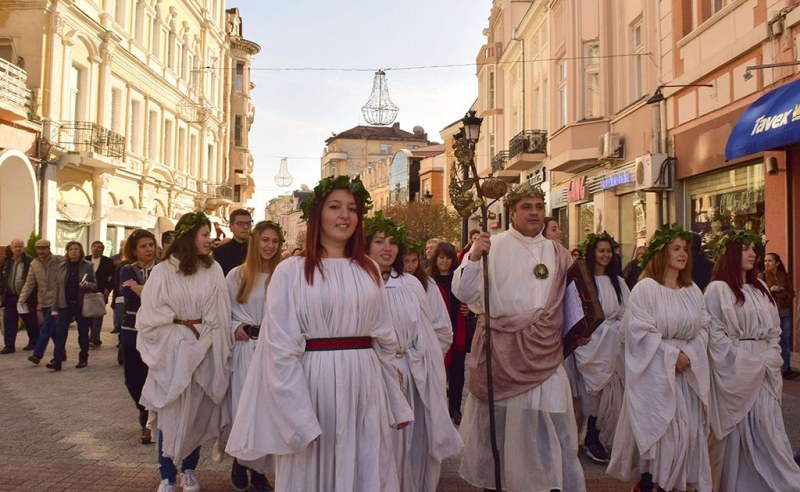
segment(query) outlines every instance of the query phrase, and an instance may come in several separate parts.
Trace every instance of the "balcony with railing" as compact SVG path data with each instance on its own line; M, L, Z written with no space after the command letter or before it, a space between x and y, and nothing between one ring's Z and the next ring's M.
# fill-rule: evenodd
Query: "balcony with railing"
M492 159L491 164L493 176L503 179L504 181L513 182L518 180L521 172L509 170L508 167L510 152L506 150L498 152Z
M509 159L506 169L521 172L525 171L542 162L547 157L547 141L548 135L546 130L524 130L511 139L509 143Z
M32 91L27 88L27 73L22 69L0 57L0 115L12 120L21 120L29 118L32 112Z
M222 206L230 205L233 201L233 187L226 183L217 184L207 183L205 185L205 193L209 195L205 202L205 210L212 210Z
M123 159L125 155L125 137L92 122L74 121L68 121L62 123L58 131L58 145L66 151L81 155L81 164L102 168L108 168L116 166L111 159Z

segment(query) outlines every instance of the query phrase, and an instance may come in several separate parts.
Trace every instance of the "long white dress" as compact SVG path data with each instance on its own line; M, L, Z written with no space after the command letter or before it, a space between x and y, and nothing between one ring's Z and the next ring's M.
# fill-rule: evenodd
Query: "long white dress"
M689 484L699 492L711 491L711 474L707 441L708 434L707 409L710 388L707 349L709 320L702 293L696 285L678 289L668 288L649 278L638 282L631 292L621 328L625 338L625 392L607 473L626 481L636 477L633 473L638 469L641 473L650 472L653 476L653 481L665 490L687 490ZM675 365L680 352L686 353L692 366L680 374L676 374Z
M389 319L398 339L399 349L397 362L401 369L407 400L414 413L414 422L401 431L394 433L394 447L400 481L400 489L405 492L425 491L432 492L436 490L439 478L442 460L459 452L463 446L460 436L450 420L446 396L446 378L443 358L438 340L431 324L427 296L420 282L413 275L390 276L385 285L388 297L388 311Z
M777 308L764 293L747 284L742 289L745 304L737 306L733 290L725 282L713 281L707 287L705 293L706 304L711 320L709 347L712 379L709 418L713 434L710 440L710 451L714 480L714 490L722 492L800 491L800 469L794 461L791 447L786 434L781 409L782 381L782 361L779 342L781 333L780 322Z
M316 269L312 286L304 278L305 258L293 257L280 263L273 274L267 294L267 310L252 363L247 376L226 451L237 458L252 462L268 454L276 455L276 491L399 491L393 448L393 425L414 420L400 385L401 375L395 361L398 348L396 335L385 315L386 291L377 285L370 275L348 258L323 259L324 279ZM305 351L306 339L364 336L373 338L373 349L349 350Z
M556 371L541 384L516 396L496 401L495 408L498 442L501 458L502 485L506 491L548 491L555 489L571 492L585 491L583 470L578 457L577 428L573 411L571 391L565 370L561 364ZM544 307L552 287L557 257L553 242L539 235L533 238L522 235L513 228L492 237L489 260L491 317L507 316ZM479 487L494 488L494 468L489 437L489 405L469 392L459 431L465 445L460 472L461 476L470 483ZM468 303L474 313L483 313L483 282L481 261L471 261L467 255L454 273L453 292L460 299ZM548 279L536 279L533 267L539 263L547 265L550 272ZM468 360L468 367L475 367L475 353Z
M435 280L428 278L428 287L425 292L429 308L429 317L434 330L442 350L442 354L446 354L450 347L453 341L453 329L452 324L444 298Z
M230 304L221 267L215 262L208 268L200 266L195 274L187 276L178 271L179 261L173 256L154 267L141 295L142 304L137 316L137 348L149 370L140 401L155 417L154 425L163 436L162 453L178 463L203 443L218 436L221 430L228 422L222 408L229 385L232 336L230 329ZM196 327L200 334L199 340L188 327L172 322L176 320L202 320Z
M586 413L586 406L583 412L588 416L596 416L602 444L608 448L613 447L613 439L624 393L624 338L620 330L621 323L630 292L623 279L618 277L622 297L622 301L618 300L617 295L610 278L605 275L595 276L599 300L603 309L605 321L595 330L588 345L577 347L574 352L574 358L577 370L580 374L581 398L594 400L595 406L594 413Z

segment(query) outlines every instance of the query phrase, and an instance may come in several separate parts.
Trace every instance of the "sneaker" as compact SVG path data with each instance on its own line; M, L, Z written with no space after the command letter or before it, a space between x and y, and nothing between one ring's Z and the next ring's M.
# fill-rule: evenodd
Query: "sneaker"
M236 492L243 492L247 489L248 485L248 481L247 468L243 466L235 459L234 459L232 464L230 477L231 485Z
M253 492L273 492L274 490L273 486L270 484L265 475L256 472L251 470L251 480L253 487Z
M195 470L184 470L181 477L181 488L183 492L199 492L200 490L199 482L198 481Z
M596 462L601 463L608 463L609 459L608 455L605 449L601 443L597 442L595 443L585 444L585 448L586 454L589 458Z
M163 479L160 484L157 490L157 492L175 492L175 485L171 483L170 483L168 479Z

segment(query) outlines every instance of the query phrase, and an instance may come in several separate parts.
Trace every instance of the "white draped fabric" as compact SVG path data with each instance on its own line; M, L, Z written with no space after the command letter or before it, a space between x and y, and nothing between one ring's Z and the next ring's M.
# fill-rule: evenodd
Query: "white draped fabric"
M400 489L405 492L435 492L438 483L442 460L459 452L463 446L460 436L450 420L445 392L446 378L443 357L438 340L431 324L427 296L419 281L413 276L405 274L395 277L390 277L386 284L388 299L388 317L395 332L399 343L398 363L401 368L407 400L414 413L414 422L404 429L394 433L395 454L400 481Z
M604 312L605 320L592 335L589 344L577 347L574 353L575 364L581 377L579 383L583 385L581 393L581 398L593 400L595 413L588 413L584 406L584 413L588 416L596 416L602 444L608 448L612 447L617 422L621 408L624 391L624 339L620 327L629 295L629 290L623 279L618 277L622 298L622 302L618 299L610 277L603 275L594 277L596 281L598 296Z
M707 349L709 320L702 293L696 285L678 289L668 288L649 278L638 282L631 293L621 328L625 338L625 390L622 409L617 426L608 473L624 480L631 480L635 471L652 473L654 482L666 490L686 490L690 485L700 492L711 491L711 474L707 443L708 425L706 416L710 387ZM675 367L680 351L691 360L691 367L680 374L676 374Z
M162 453L178 463L204 442L217 437L227 422L222 408L230 379L230 364L232 337L230 330L230 304L221 267L215 262L208 268L200 266L195 274L187 276L178 271L179 262L174 256L154 267L142 293L142 304L137 316L137 348L149 370L140 401L155 417L155 426L163 437ZM187 326L173 323L174 319L185 320L202 320L196 327L200 334L199 340Z
M280 262L268 287L266 314L252 363L246 379L226 451L237 458L252 462L268 454L276 454L276 491L399 491L393 448L393 425L414 420L400 385L401 377L395 361L398 345L394 331L386 319L386 294L367 272L347 258L323 259L324 277L315 269L312 286L304 278L304 258L294 257ZM373 337L373 349L349 350L305 351L306 339L354 336Z
M452 324L444 298L435 280L429 278L426 294L429 310L430 321L433 327L442 350L442 354L445 354L449 349L453 341L453 329Z
M503 486L506 491L548 491L553 489L579 492L585 490L585 480L578 457L577 429L572 406L572 395L565 370L561 367L542 384L514 397L495 402L498 443L501 457ZM556 247L540 234L533 238L522 235L513 228L492 237L489 264L491 317L512 315L543 307L550 292L556 261ZM494 488L494 470L489 435L489 405L469 393L459 431L465 444L460 473L467 481L479 487ZM454 273L453 292L460 299L469 304L472 312L483 313L483 279L481 262L465 259ZM550 274L546 279L536 279L533 267L541 263L548 267ZM467 363L474 367L471 355Z
M725 492L732 491L800 491L800 470L794 461L790 444L787 437L781 411L782 377L782 361L779 342L781 331L778 310L766 295L750 285L743 286L744 304L738 305L732 290L725 282L715 281L709 284L704 295L711 322L709 344L712 389L709 410L709 419L713 433L710 443L711 462L714 473L714 490Z

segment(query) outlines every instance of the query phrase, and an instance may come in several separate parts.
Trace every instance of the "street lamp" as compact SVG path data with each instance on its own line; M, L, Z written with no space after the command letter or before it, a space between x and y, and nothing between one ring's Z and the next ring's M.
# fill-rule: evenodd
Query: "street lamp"
M653 95L647 99L646 104L655 104L665 100L666 99L663 94L662 89L666 87L715 87L711 84L660 84L657 88Z
M476 144L479 139L480 133L480 129L482 122L482 118L476 116L476 111L470 110L462 120L463 136L474 145Z

